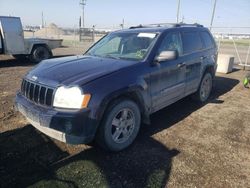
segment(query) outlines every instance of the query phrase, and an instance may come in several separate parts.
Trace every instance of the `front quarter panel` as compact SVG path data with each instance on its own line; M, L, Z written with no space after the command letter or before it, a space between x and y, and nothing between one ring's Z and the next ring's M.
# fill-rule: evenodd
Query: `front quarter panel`
M90 117L94 119L101 120L104 112L108 104L114 99L127 93L132 93L130 92L136 93L140 101L143 105L144 110L148 110L151 105L151 101L149 89L149 84L148 63L137 62L139 63L115 72L111 74L93 81L83 86L83 93L90 93L92 97L89 103L89 107L91 111Z

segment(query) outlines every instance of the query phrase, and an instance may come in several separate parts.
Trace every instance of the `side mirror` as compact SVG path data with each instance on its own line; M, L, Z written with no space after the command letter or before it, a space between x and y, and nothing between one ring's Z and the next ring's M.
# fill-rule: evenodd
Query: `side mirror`
M178 55L177 51L173 50L175 51L162 51L159 55L155 57L155 61L160 62L171 60L172 60L176 59Z

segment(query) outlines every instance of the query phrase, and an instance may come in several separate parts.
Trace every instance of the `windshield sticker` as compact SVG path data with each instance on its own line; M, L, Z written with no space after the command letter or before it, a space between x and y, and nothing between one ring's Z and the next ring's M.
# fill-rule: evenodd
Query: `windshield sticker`
M140 33L139 32L138 37L144 37L151 38L155 38L156 34L154 33Z

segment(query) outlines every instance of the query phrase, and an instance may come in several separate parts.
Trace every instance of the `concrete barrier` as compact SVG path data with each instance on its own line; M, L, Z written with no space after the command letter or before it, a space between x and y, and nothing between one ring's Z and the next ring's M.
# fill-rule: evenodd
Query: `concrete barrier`
M218 54L218 58L217 63L218 64L216 72L222 73L226 73L224 74L232 72L234 63L234 57L233 55L225 54Z

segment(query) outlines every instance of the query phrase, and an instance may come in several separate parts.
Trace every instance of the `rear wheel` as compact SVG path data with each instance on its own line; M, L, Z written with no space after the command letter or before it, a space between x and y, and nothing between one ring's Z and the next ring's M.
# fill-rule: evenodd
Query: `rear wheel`
M198 91L194 94L193 98L197 101L203 103L207 101L210 95L212 90L213 82L212 74L210 72L206 72L203 77L200 84Z
M107 150L114 151L119 151L124 149L130 145L135 139L139 131L141 120L141 116L140 111L136 103L132 101L128 100L120 100L122 101L117 101L110 105L107 111L104 116L104 118L100 127L97 134L97 143L102 147Z
M30 58L31 61L35 63L38 63L43 60L48 59L51 57L51 53L49 49L47 47L43 46L35 46L31 53Z

